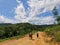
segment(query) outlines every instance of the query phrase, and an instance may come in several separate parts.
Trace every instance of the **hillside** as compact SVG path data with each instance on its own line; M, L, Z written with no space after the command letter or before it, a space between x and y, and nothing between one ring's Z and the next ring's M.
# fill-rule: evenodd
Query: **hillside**
M24 36L30 32L34 33L33 34L38 31L40 31L41 33L41 31L46 33L47 36L53 37L53 40L57 42L59 42L60 45L60 25L34 25L27 23L19 23L17 24L7 24L9 25L3 24L5 25L0 26L0 41L1 41L7 38L10 39L11 37L15 37L16 36L20 37ZM44 34L43 32L41 36ZM28 40L28 36L26 36L27 38ZM41 37L44 38L44 37L45 36ZM37 39L39 40L41 39ZM25 40L25 37L24 38ZM22 39L22 38L21 37L21 39ZM15 41L16 41L16 40L15 39ZM8 40L8 42L9 42L9 41ZM11 40L11 42L12 42L12 41ZM39 42L40 42L41 41L39 41ZM4 44L4 43L3 42L3 44Z
M14 39L5 41L0 43L0 45L59 45L57 43L53 41L51 42L46 42L46 40L50 41L51 39L51 37L47 37L45 33L43 32L39 32L39 38L36 38L36 32L33 36L33 38L34 39L30 40L27 34L25 37L24 37L20 39Z
M46 25L33 25L29 23L24 23L12 24L6 23L8 24L4 23L4 24L0 24L0 39L3 38L1 39L6 38L8 38L14 36L20 35L24 35L30 32L31 31L43 31L47 26L50 27L52 26ZM44 27L43 28L43 26L44 26Z

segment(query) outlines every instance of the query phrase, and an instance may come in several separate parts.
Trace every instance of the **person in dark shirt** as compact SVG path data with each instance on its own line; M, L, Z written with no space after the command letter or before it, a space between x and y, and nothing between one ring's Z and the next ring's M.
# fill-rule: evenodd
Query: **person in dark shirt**
M37 35L37 39L39 37L39 33L37 33L36 37Z

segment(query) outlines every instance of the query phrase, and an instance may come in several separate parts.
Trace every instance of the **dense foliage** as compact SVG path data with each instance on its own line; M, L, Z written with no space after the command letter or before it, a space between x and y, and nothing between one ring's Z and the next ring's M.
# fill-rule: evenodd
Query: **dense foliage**
M18 35L22 36L29 33L30 31L34 32L32 31L44 31L48 34L46 35L51 35L55 41L56 40L58 42L60 42L60 25L34 25L27 23L20 23L16 24L9 24L5 25L7 24L2 25L1 23L0 28L0 39L10 38L11 37L18 36Z
M45 32L48 34L46 35L50 35L53 39L54 40L58 42L60 42L60 25L56 25L52 27L47 27L45 30Z
M0 39L2 39L12 37L14 36L21 35L21 36L26 34L30 32L31 31L37 31L42 29L43 31L43 27L37 25L33 25L28 23L19 23L21 24L17 23L19 24L0 24ZM40 29L40 27L41 27L41 28Z

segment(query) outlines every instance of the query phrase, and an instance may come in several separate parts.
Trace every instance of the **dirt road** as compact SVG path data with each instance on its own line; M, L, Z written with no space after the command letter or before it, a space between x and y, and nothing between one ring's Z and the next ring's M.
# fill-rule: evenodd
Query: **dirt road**
M28 36L26 36L17 40L16 39L10 40L4 41L6 42L1 42L0 45L59 45L57 43L53 42L49 43L51 42L46 42L46 39L50 39L49 40L52 38L48 38L44 32L39 32L39 38L36 37L36 34L33 35L33 39L31 41Z

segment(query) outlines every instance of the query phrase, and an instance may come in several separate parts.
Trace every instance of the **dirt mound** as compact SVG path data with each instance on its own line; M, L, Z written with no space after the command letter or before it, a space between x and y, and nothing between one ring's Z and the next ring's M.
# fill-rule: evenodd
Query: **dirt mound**
M48 40L46 39L51 40L51 38L48 38L44 32L39 32L39 38L36 37L36 34L33 35L33 39L31 41L28 36L26 36L23 38L21 38L17 40L13 39L15 40L10 40L3 42L0 43L0 45L59 45L57 43L53 42L49 42L45 41Z

